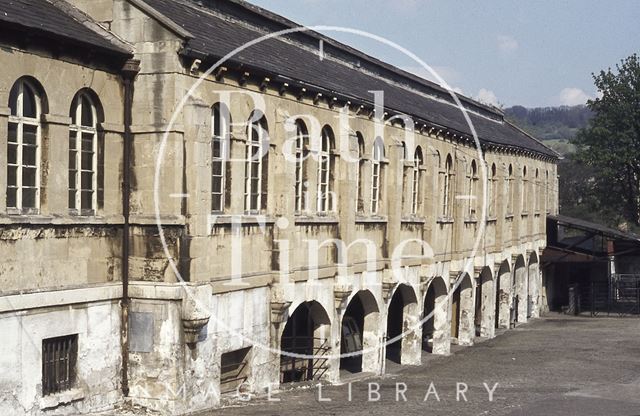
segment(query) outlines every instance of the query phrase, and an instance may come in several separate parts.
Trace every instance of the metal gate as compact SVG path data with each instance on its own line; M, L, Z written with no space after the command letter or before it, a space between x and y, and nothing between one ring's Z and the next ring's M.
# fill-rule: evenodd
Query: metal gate
M581 292L581 300L580 305L582 310L590 311L592 317L604 313L608 315L615 314L621 316L636 315L640 315L640 274L613 274L608 281L591 281L589 286L583 288Z

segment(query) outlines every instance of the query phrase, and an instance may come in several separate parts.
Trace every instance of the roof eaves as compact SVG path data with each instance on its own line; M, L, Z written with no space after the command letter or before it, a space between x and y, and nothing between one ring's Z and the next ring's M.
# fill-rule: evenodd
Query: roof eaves
M50 3L84 26L103 37L114 46L114 49L124 54L131 56L133 55L133 46L120 38L119 37L96 22L89 16L80 10L63 0L46 0Z
M185 40L189 40L194 38L195 36L181 26L176 23L171 19L158 11L143 0L126 0L156 20L162 25L177 35Z

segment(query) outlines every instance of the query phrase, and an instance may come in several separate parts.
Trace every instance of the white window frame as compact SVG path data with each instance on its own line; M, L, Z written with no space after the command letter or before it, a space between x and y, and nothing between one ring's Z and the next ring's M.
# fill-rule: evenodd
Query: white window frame
M73 182L75 188L69 188L69 193L74 193L73 199L74 205L68 208L75 214L88 216L95 215L97 208L98 145L97 118L97 109L93 99L87 93L78 93L73 104L73 110L75 113L75 123L70 124L69 129L70 133L69 137L70 143L73 138L75 142L75 149L69 149L71 159L71 151L75 152L75 173L72 174L71 166L69 166L69 180ZM91 169L83 169L82 164L82 155L85 151L82 147L82 138L83 134L91 135ZM87 100L91 109L92 125L88 126L82 125L83 98ZM82 188L82 173L90 173L92 176L91 189L86 189ZM87 208L82 207L82 192L91 192L91 207Z
M370 207L370 211L373 216L379 213L380 204L381 184L382 167L381 162L384 150L382 142L375 141L373 147L373 156L371 161L372 169L371 201Z
M245 161L245 178L244 201L244 210L246 214L254 214L260 212L262 205L262 200L264 196L262 191L263 179L262 175L263 165L263 159L266 155L262 151L264 141L268 133L263 125L264 119L264 114L258 119L249 123L247 134ZM256 166L257 177L254 178L251 171L252 165ZM256 197L255 206L252 205L251 201L254 194ZM253 189L253 178L257 183L257 189Z
M223 103L217 103L212 106L211 121L212 153L211 162L212 160L211 173L212 184L211 193L211 211L214 213L224 213L227 203L226 199L227 179L226 171L230 153L230 114L226 108L224 109L227 113L226 120L223 113ZM220 179L220 188L219 192L215 192L213 188L214 179ZM215 175L214 168L215 164L220 164L220 173ZM214 146L217 142L219 150L219 155L216 155ZM215 196L219 196L219 206L215 206ZM216 132L216 116L219 120L218 126L220 131Z
M420 190L421 172L420 172L422 161L417 151L414 153L414 157L412 169L412 180L411 199L412 197L411 211L412 215L417 215L420 208Z
M306 127L301 120L297 120L296 123L295 159L295 211L298 213L302 213L307 210L305 194L305 166L304 162L305 156L305 145L308 134L306 131Z
M37 89L26 80L19 80L17 85L18 91L16 103L16 115L10 115L8 118L9 125L16 124L16 163L7 163L7 192L10 187L8 183L8 170L13 167L16 168L16 182L15 187L16 191L15 206L7 206L8 211L18 211L15 213L24 213L35 214L39 212L40 204L40 190L41 180L40 176L41 154L41 135L42 127L41 123L42 107L42 98L39 94ZM36 140L35 149L36 155L35 162L35 166L23 164L23 150L25 146L33 146L24 143L24 125L36 126ZM36 107L36 118L24 117L23 97L26 87L33 94ZM22 181L24 168L35 168L35 186L23 186ZM23 207L23 190L27 188L35 190L34 195L34 207ZM6 148L8 153L9 141Z
M355 207L356 213L362 214L364 211L364 188L361 182L364 176L362 171L364 167L364 141L363 137L359 134L357 134L358 157L356 169L355 186L356 186L355 193ZM360 203L362 200L362 206Z
M317 199L317 211L320 213L326 213L334 211L332 198L331 179L331 136L326 127L322 130L321 145L318 154L318 176Z
M449 155L445 158L445 163L443 175L443 196L442 201L443 201L441 209L442 209L442 214L444 218L451 218L451 199L453 175L453 158Z
M477 203L478 195L477 184L478 180L477 163L472 159L470 166L468 180L468 207L467 214L469 219L476 219L477 215Z

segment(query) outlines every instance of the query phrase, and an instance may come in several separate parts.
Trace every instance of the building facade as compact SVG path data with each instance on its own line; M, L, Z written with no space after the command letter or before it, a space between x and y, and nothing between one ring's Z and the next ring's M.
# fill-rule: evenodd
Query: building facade
M0 326L8 341L1 347L4 372L0 377L1 414L75 414L111 408L126 401L174 414L217 407L238 394L258 394L285 384L318 379L338 383L348 372L384 373L386 359L413 366L420 363L422 354L449 354L451 344L473 345L475 337L494 338L496 331L538 316L546 304L544 280L539 268L539 255L545 244L546 215L557 213L557 155L506 121L500 111L461 96L459 106L445 90L312 31L304 30L283 18L240 1L140 0L40 0L0 4L1 31L0 126L0 153L0 206L1 293ZM253 44L246 43L278 30L288 33Z

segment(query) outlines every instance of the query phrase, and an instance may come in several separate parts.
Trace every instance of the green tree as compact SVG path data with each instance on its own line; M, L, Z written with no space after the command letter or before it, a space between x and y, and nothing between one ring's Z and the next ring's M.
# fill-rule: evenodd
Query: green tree
M611 68L593 75L594 82L599 92L599 98L588 101L587 106L593 111L593 117L588 126L580 131L574 140L577 147L575 160L588 166L593 175L587 182L590 189L586 191L593 197L595 209L602 213L609 213L608 224L615 226L628 225L635 229L640 223L640 61L636 53L617 64L614 72Z

